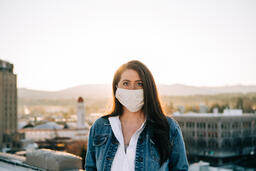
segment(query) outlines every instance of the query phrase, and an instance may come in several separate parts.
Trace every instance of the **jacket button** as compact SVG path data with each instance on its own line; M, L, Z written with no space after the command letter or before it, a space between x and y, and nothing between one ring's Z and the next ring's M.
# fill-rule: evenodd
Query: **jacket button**
M143 162L143 158L141 157L139 157L138 160L139 162Z

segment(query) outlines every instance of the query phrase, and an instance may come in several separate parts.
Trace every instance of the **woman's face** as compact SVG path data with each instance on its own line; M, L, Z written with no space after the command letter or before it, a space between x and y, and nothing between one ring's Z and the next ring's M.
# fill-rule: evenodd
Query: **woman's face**
M129 90L136 89L143 89L143 83L141 79L136 71L131 69L129 69L125 70L121 75L121 78L117 86L118 88L131 89Z

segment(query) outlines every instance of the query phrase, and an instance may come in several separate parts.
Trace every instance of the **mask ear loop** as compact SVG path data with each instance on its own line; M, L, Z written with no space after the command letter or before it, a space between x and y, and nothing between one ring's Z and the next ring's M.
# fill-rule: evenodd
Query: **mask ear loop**
M118 88L118 85L115 86L117 91Z
M115 96L116 96L116 92L118 88L118 85L115 86L116 88L114 95Z

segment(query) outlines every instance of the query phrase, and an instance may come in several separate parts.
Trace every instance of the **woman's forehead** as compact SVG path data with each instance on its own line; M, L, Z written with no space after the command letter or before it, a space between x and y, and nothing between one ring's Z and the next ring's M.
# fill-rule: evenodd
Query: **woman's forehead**
M141 80L141 79L139 75L136 71L131 69L128 69L124 71L121 75L121 80L119 81L127 80L134 81Z

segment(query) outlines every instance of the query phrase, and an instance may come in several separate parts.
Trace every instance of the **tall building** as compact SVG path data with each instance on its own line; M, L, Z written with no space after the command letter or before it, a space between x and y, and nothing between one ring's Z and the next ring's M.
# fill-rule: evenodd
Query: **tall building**
M85 126L85 108L84 101L82 97L80 97L78 98L77 111L77 128L84 128Z
M0 149L5 147L10 148L13 144L13 140L17 131L17 89L16 74L13 73L13 64L10 63L2 60L0 60Z

